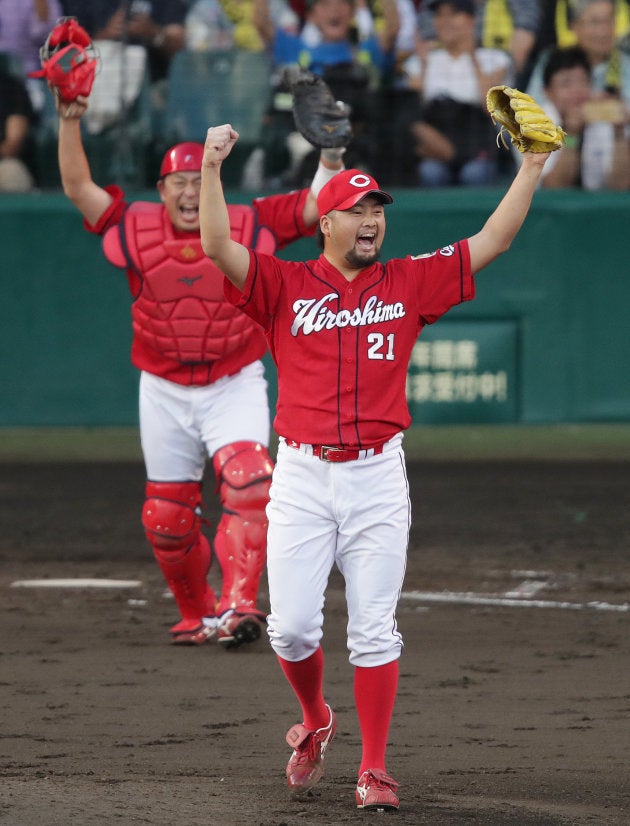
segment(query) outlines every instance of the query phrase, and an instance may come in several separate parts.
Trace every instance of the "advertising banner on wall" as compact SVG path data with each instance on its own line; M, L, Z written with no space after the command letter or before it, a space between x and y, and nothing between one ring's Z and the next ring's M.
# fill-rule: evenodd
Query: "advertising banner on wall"
M485 320L453 321L441 320L438 325L425 327L413 349L407 380L407 398L414 423L441 424L516 422L518 418L517 356L518 340L517 323L511 320Z

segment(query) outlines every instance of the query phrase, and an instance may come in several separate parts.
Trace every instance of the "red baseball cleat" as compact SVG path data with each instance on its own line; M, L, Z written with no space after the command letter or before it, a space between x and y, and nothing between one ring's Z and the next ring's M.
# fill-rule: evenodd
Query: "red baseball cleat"
M230 609L223 614L218 620L217 635L217 640L224 648L235 648L247 643L255 642L260 638L262 630L266 622L264 614L255 610L245 613L240 613Z
M184 619L171 627L170 631L172 638L172 643L178 645L200 645L209 641L215 634L217 629L216 618L212 617L207 617L200 620L196 619Z
M336 718L332 710L327 706L330 716L328 725L314 731L305 728L304 724L296 724L287 732L286 739L287 743L294 748L293 754L289 760L286 768L287 784L295 796L309 791L324 775L324 768L323 763L326 750L334 738L336 730Z
M378 769L371 769L364 772L359 779L356 788L356 800L357 808L366 810L383 811L397 810L399 806L399 798L397 794L399 784L382 770Z

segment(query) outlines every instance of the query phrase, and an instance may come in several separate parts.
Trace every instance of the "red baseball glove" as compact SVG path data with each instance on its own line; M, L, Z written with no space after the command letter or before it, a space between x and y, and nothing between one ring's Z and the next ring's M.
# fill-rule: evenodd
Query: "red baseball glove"
M98 64L98 55L86 30L80 26L75 17L64 17L59 19L40 51L41 70L28 73L32 77L42 77L46 79L51 89L56 90L63 103L70 103L80 96L88 96L92 88Z

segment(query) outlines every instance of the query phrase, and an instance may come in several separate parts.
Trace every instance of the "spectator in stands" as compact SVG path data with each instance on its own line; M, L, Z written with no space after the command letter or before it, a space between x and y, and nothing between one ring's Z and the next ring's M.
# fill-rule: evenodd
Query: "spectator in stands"
M409 186L415 179L415 163L413 159L413 148L409 128L418 115L419 102L416 90L410 87L405 69L406 61L415 54L417 41L417 9L415 0L396 0L399 28L393 48L392 66L382 80L382 91L377 119L381 126L380 133L376 138L379 149L373 169L376 178L388 186ZM384 26L384 9L380 0L357 0L356 23L362 38L377 32Z
M496 133L485 107L486 93L491 86L506 83L511 66L509 55L501 50L476 47L474 0L430 0L429 8L435 13L433 22L440 46L429 51L413 63L408 61L407 68L410 79L422 97L421 119L410 124L419 160L418 178L421 185L431 187L454 185L489 185L495 182L498 172L498 149L496 145Z
M13 55L18 59L34 111L40 111L44 104L46 87L43 81L26 77L28 73L40 68L39 50L59 17L63 14L60 0L1 0L0 5L0 52Z
M265 46L253 21L253 0L195 0L185 18L185 48L194 51L239 48L251 51L263 51ZM270 12L274 25L297 34L301 27L301 20L285 0L270 0Z
M184 22L188 6L187 0L132 0L126 3L119 0L102 0L97 3L92 0L62 0L65 14L75 16L93 39L120 41L143 46L147 49L151 79L154 82L167 78L169 62L173 54L185 46Z
M565 147L551 156L541 176L541 186L545 188L582 187L590 190L609 189L626 190L630 188L630 142L627 131L630 112L624 102L617 98L603 98L594 96L592 87L588 57L581 47L575 46L555 50L550 54L545 67L543 82L548 105L547 114L564 128L567 134Z
M33 188L33 178L27 165L27 161L34 122L34 111L24 82L19 78L6 72L0 72L0 192L27 192Z
M545 0L541 5L542 10L540 27L537 40L537 46L540 53L548 48L565 47L576 45L576 37L571 25L570 9L572 0ZM630 0L615 0L615 30L617 41L625 37L630 31Z
M398 16L398 32L393 47L394 64L391 77L384 79L390 87L397 88L404 85L404 75L401 71L402 64L414 53L416 45L417 23L417 10L414 0L396 0L396 8ZM385 14L386 10L380 0L355 0L355 11L354 22L359 40L364 40L384 29L387 24Z
M531 67L540 25L540 9L539 0L474 0L475 34L477 44L485 48L501 49L510 54L513 65L515 84L525 85ZM436 34L430 11L430 4L423 2L418 17L418 28L421 39L427 49L435 45Z
M368 66L376 83L391 58L393 48L399 27L399 22L395 0L383 0L384 24L379 34L371 34L364 39L356 41L353 25L355 8L353 0L309 0L306 22L310 29L305 33L291 34L274 24L271 16L269 0L254 0L254 22L263 41L271 50L276 66L299 64L318 74L324 74L330 66Z
M128 114L141 94L147 79L150 87L152 118L157 132L166 109L169 65L173 55L185 46L184 21L190 0L72 0L62 0L66 14L75 16L95 42L101 56L101 68L96 77L90 100L90 106L83 125L92 134L99 134L114 125L127 122Z
M620 97L630 104L630 55L621 50L616 42L615 19L615 0L572 0L569 7L569 18L571 30L575 36L576 44L582 47L586 53L591 70L591 79L594 91ZM527 90L544 107L544 89L543 72L550 53L548 49L541 54L533 70Z
M263 41L271 53L274 70L272 81L273 102L266 134L269 142L266 148L268 158L277 144L285 142L292 131L291 100L279 82L280 70L285 66L298 64L324 77L337 99L345 101L352 107L354 138L346 157L346 165L371 169L377 149L372 129L378 122L378 93L382 77L393 64L393 50L399 27L396 0L383 0L384 24L379 32L362 39L356 36L354 0L309 0L306 23L300 34L293 34L274 24L270 10L269 0L254 0L254 20ZM291 175L299 161L295 153L289 157ZM316 165L316 154L309 152L308 160ZM297 175L312 175L312 169L308 167ZM297 181L289 181L293 185L300 185Z

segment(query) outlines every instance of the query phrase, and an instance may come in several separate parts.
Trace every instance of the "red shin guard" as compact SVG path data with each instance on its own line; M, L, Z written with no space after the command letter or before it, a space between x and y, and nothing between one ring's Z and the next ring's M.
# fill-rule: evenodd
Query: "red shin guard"
M265 510L269 496L269 490L273 465L265 448L253 442L238 442L220 449L215 455L213 460L223 512L214 540L214 550L222 570L222 588L218 611L219 615L230 608L240 613L255 613L265 616L256 608L259 585L266 561L267 520Z
M200 484L195 482L179 483L162 483L148 482L146 488L146 499L143 510L142 520L147 538L166 581L176 601L183 620L199 623L204 616L214 616L216 607L216 597L207 580L211 559L210 545L200 530L201 492Z

